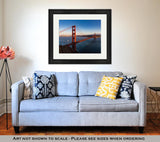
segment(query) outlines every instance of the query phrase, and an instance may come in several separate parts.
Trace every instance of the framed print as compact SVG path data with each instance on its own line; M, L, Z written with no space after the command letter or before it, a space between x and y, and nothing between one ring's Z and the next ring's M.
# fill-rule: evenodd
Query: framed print
M109 9L98 9L94 10L90 9L74 9L70 10L64 9L66 10L58 9L49 9L49 50L48 48L49 56L49 64L111 64L111 10Z

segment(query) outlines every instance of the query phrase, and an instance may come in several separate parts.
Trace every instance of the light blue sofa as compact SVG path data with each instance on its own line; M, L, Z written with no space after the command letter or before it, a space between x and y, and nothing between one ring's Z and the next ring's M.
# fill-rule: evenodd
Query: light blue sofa
M56 97L36 100L32 99L25 100L23 99L24 85L23 81L19 81L12 85L12 124L14 127L16 133L19 132L19 126L130 126L128 127L134 126L139 127L139 131L143 133L143 129L146 123L146 87L143 83L137 82L134 83L133 96L132 100L119 99L113 100L108 99L94 96L101 81L102 75L111 76L122 75L122 72L87 72L83 71L78 73L76 72L56 72L36 71L36 73L46 75L55 74L56 78Z

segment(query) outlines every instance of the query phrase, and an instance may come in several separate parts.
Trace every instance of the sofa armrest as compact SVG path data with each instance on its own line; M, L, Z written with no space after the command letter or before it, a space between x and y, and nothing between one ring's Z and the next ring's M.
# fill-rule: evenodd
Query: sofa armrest
M145 126L146 124L146 103L147 99L146 90L146 85L142 83L137 81L137 82L134 83L133 93L134 95L135 100L138 102L139 106L139 110L138 110L140 114L140 126Z
M19 113L18 115L19 111L19 108L20 102L23 98L24 94L24 83L23 81L19 81L15 83L14 83L11 88L12 88L12 124L13 126L17 126L19 125L18 121L19 123Z

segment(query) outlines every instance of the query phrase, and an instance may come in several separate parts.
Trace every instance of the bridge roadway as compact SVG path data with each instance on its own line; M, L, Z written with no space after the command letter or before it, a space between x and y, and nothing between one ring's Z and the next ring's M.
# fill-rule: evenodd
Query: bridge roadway
M76 44L90 39L93 38L99 38L101 36L94 36L90 37L77 41ZM74 44L76 43L70 43L65 45L64 45L61 47L70 46Z

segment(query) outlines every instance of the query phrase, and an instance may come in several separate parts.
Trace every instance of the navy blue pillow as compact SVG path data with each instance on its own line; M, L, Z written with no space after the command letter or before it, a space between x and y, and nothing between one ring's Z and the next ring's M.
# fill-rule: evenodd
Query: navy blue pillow
M50 75L49 77L45 75L38 75L35 73L34 72L33 85L33 99L38 99L45 98L54 97L55 95L55 77L54 75Z
M122 76L123 78L122 82L119 89L118 97L126 99L129 99L127 100L131 99L132 91L134 82L136 81L136 77L138 77L136 75L128 76L124 76L126 75Z

